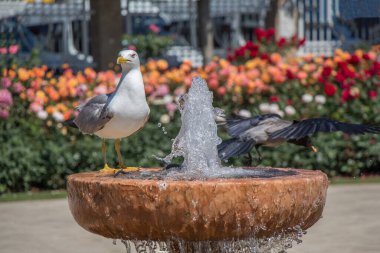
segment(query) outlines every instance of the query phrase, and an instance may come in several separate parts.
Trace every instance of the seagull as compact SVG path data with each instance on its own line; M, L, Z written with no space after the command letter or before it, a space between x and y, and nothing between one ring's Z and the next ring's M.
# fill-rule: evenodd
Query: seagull
M96 135L102 139L102 152L104 163L104 168L100 170L102 172L111 173L138 170L138 167L125 167L120 151L120 147L121 139L132 135L143 128L149 117L150 110L146 98L142 74L140 70L140 61L137 53L132 50L123 50L118 53L117 64L121 64L122 72L120 80L114 92L107 94L103 94L93 97L87 102L80 105L76 108L79 113L76 117L66 122L70 126L78 128L84 134ZM107 163L106 152L106 139L111 139L115 140L114 146L116 151L120 170L116 170L109 167Z
M359 124L353 124L345 123L325 118L312 118L299 121L289 121L282 119L278 114L266 114L257 116L250 118L238 118L227 121L227 132L232 138L224 141L218 145L218 152L219 156L222 160L226 160L232 157L248 154L249 163L253 162L250 152L254 146L258 155L258 162L262 162L262 157L259 151L260 146L274 147L286 142L310 148L312 151L317 152L317 148L312 143L311 136L318 132L333 132L340 131L349 134L363 134L367 133L380 134L380 126L371 126Z

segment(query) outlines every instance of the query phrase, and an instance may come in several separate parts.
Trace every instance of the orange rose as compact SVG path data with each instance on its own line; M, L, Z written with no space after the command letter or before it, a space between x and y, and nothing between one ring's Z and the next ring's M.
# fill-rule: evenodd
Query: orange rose
M54 106L50 105L46 107L46 112L49 114L53 114L56 110L56 108Z
M19 80L22 81L26 81L28 80L30 76L29 72L25 69L23 68L19 68L17 73L18 75Z
M272 54L271 54L270 58L273 63L278 64L282 61L282 58L280 54L278 53L274 53Z
M73 112L71 111L73 110L67 110L67 111L63 113L64 119L65 121L70 119Z
M11 79L14 79L16 76L16 72L13 70L9 70L8 74Z
M151 60L147 62L146 67L148 71L152 71L157 69L157 66L155 61Z
M168 68L168 64L166 60L163 60L161 59L157 61L157 66L159 70L163 71L167 69Z
M265 83L269 83L271 79L269 73L266 71L264 71L261 76L262 81Z
M51 88L51 90L50 88L48 92L50 99L52 99L54 101L58 101L60 97L58 92L53 88Z
M41 68L34 67L33 70L33 71L35 75L35 76L40 78L44 77L45 73L45 71Z

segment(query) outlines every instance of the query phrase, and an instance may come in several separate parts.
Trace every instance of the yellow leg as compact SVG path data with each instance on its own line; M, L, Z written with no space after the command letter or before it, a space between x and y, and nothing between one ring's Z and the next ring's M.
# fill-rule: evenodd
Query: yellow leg
M117 154L119 166L120 169L123 169L125 167L122 157L120 150L120 145L121 139L116 139L114 144L115 150Z
M139 170L139 168L135 167L126 167L123 161L122 156L120 150L120 145L121 139L116 139L115 142L115 150L117 154L118 157L119 167L123 172L134 171Z
M104 162L104 166L103 169L100 170L101 173L114 173L118 170L109 167L107 163L106 154L107 148L106 150L107 146L106 148L106 142L104 138L102 141L102 154Z

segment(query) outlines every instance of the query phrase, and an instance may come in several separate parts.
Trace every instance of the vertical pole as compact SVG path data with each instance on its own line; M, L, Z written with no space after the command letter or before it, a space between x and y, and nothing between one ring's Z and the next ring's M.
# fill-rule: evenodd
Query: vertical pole
M120 0L107 1L101 0L91 0L91 9L93 14L91 18L91 37L92 53L97 64L97 70L105 70L112 66L121 48L122 34L122 18L121 13Z
M126 31L127 34L132 34L132 18L131 14L132 15L130 11L131 9L130 4L131 6L131 0L125 0L126 2Z
M204 64L206 64L210 62L212 58L213 52L213 28L211 15L210 0L199 0L197 3L198 30L199 32L198 37L199 45L201 49L203 56L203 60Z
M82 48L83 52L82 53L84 54L86 63L87 63L87 59L89 55L89 41L88 22L88 18L89 20L88 14L90 10L89 1L90 0L84 0L83 3L83 10L82 27Z
M194 10L194 0L188 0L189 10L190 31L190 40L191 46L196 47L197 47L197 40L196 23L196 16Z

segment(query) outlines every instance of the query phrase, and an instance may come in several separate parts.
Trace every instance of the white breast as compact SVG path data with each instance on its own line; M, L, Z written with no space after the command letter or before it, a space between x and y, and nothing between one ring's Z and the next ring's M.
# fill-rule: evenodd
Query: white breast
M143 127L148 118L150 110L146 100L141 73L130 73L123 79L109 105L109 109L113 114L112 119L99 131L95 133L98 137L109 139L115 139L128 137Z

